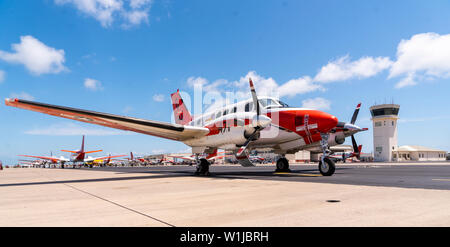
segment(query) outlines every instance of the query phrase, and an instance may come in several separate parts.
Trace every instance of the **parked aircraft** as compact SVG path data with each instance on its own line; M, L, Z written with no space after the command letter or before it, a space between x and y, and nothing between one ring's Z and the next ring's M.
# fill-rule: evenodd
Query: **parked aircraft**
M334 163L335 162L341 161L345 163L348 160L346 159L351 159L354 157L356 157L359 161L362 148L362 145L357 146L355 141L353 144L353 151L351 152L334 152L334 153L330 155L330 159L333 159Z
M205 159L209 162L212 163L219 159L226 157L233 156L229 154L226 154L226 151L222 152L217 152L217 148L214 153L210 154L207 155L204 159ZM196 162L197 160L195 156L195 155L186 156L168 155L168 157L176 158L181 159L188 160L186 161Z
M61 166L61 168L64 168L66 162L70 162L73 164L73 168L78 165L80 168L83 164L87 163L92 162L95 160L101 160L111 158L127 156L125 155L121 155L101 157L96 157L86 156L86 154L104 151L102 150L88 151L84 151L84 143L85 137L83 134L81 148L82 149L73 151L69 150L62 150L60 151L72 153L71 157L70 158L66 158L62 156L58 158L59 157L49 156L51 157L45 156L23 155L19 155L19 156L36 158L48 161L52 163L53 164L57 164L58 162Z
M127 155L122 155L112 156L110 155L106 157L95 158L95 159L91 161L87 161L85 164L91 168L93 168L93 166L98 166L102 167L105 166L109 166L113 164L115 160L111 158L118 157L122 157Z
M232 150L241 166L254 166L248 157L248 150L267 148L282 156L277 162L277 171L289 171L289 162L283 155L306 149L320 148L323 154L319 163L319 172L325 176L331 176L335 170L335 163L329 158L330 152L328 147L344 143L345 138L361 131L367 130L354 125L359 109L360 103L353 116L351 123L341 122L333 115L317 110L291 107L277 99L272 97L261 97L259 100L251 78L249 82L252 98L200 115L193 118L190 114L180 95L179 90L171 95L172 104L176 123L169 123L122 116L48 104L19 99L5 99L5 105L11 106L93 124L151 135L183 142L187 145L192 147L192 151L198 161L196 174L209 174L210 163L206 158L197 158L203 154L213 154L217 149Z

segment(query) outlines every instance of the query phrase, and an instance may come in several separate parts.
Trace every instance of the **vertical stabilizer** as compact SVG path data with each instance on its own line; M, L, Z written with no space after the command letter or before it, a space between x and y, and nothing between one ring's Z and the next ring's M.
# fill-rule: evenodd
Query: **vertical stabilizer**
M81 146L80 153L83 153L84 151L84 141L85 137L83 134L82 141L82 145Z
M172 104L174 113L175 121L178 124L187 125L192 119L192 118L189 112L180 95L179 90L176 91L178 92L171 94L171 96Z

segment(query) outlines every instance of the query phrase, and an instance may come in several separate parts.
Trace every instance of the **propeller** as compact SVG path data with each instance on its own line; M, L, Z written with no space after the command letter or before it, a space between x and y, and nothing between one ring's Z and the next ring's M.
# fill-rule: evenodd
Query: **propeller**
M249 83L251 91L253 102L254 108L257 114L253 117L251 125L254 129L253 133L248 137L246 141L237 152L237 156L241 156L247 148L251 141L255 140L255 138L261 130L270 125L271 121L272 121L271 118L261 114L260 106L256 92L251 78L249 78Z
M351 119L351 120L350 124L345 124L344 128L351 130L364 130L355 125L354 124L356 121L361 105L361 103L359 103L356 108ZM360 150L356 142L356 140L354 136L354 134L352 134L351 137L352 140L353 152L358 159L360 159Z

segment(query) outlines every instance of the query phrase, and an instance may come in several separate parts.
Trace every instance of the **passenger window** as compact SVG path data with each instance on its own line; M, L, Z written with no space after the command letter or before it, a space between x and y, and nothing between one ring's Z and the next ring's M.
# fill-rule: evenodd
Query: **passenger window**
M249 112L250 103L247 103L245 106L245 112Z
M219 112L216 114L216 118L217 118L221 117L221 113L223 112Z
M237 111L237 107L235 106L232 111L232 113L236 113Z
M224 110L223 115L224 116L228 114L228 109L226 110Z

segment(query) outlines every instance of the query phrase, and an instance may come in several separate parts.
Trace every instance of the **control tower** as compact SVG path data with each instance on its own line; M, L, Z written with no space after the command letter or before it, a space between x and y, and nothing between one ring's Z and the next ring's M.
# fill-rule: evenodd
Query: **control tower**
M397 124L398 116L400 105L394 104L384 104L380 105L375 105L369 108L372 116L373 128L374 157L374 161L382 161L386 162L393 161L392 156L393 152L392 151L398 147L397 136Z

